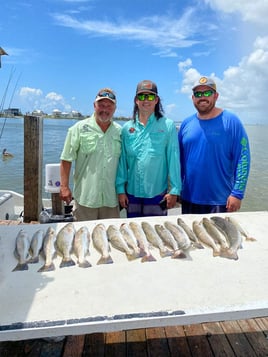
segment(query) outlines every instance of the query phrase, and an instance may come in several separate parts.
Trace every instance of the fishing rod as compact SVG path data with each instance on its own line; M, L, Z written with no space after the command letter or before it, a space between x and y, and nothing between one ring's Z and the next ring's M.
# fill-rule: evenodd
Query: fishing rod
M1 101L0 108L0 113L3 113L4 104L6 99L7 94L9 86L10 86L11 80L15 72L15 70L16 69L12 68L7 85L5 89L5 91ZM13 98L15 94L15 91L17 87L19 80L21 76L21 74L20 74L16 82L11 96L9 104L9 108L10 108ZM5 126L7 120L6 116L1 130L0 136L0 140L1 140Z

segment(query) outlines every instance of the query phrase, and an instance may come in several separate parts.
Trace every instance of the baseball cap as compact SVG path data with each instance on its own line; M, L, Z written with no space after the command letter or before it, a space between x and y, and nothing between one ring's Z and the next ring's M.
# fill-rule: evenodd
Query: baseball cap
M207 86L211 88L216 91L217 90L216 88L216 84L213 79L210 78L205 76L203 76L199 78L197 82L196 81L192 89L193 91L196 87L201 86Z
M100 90L96 96L95 101L96 102L105 99L107 99L111 101L116 104L116 96L112 89L108 88L104 88Z
M137 94L145 92L147 92L151 93L156 94L158 93L156 84L153 82L149 80L144 80L140 82L139 82L137 86L136 93Z

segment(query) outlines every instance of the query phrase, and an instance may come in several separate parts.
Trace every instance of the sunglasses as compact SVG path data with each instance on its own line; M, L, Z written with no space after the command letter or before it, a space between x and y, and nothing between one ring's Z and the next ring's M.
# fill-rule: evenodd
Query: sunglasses
M153 101L156 97L156 95L154 94L148 94L140 93L142 94L138 94L137 97L139 101L144 101L146 99L149 101Z
M211 90L208 90L204 91L197 91L193 93L194 97L199 98L204 97L202 96L206 97L209 97L215 93L215 91Z
M116 98L116 97L113 93L105 91L101 91L103 92L98 93L97 97L108 97L113 100L117 99Z

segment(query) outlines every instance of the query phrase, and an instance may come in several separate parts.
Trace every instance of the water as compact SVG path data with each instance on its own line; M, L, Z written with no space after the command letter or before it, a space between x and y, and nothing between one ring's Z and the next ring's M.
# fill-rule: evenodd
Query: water
M268 191L267 187L268 181L268 125L250 125L245 127L248 133L250 142L252 159L251 164L251 170L246 193L246 197L243 201L241 211L264 211L268 210ZM24 137L23 118L18 119L7 119L0 142L0 148L1 152L5 148L15 156L11 159L5 160L0 159L0 189L7 190L11 190L23 194L24 180L23 176L24 158L24 150L23 141ZM43 148L43 187L45 183L45 164L59 163L61 153L68 128L76 122L76 120L64 119L44 119ZM4 123L4 118L0 118L0 134ZM50 194L43 189L43 197L50 198Z

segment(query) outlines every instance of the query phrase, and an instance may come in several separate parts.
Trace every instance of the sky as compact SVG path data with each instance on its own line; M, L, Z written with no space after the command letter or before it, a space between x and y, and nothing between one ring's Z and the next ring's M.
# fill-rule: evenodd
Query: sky
M10 0L1 3L0 34L0 45L9 55L1 56L0 81L0 97L3 107L19 108L23 113L41 110L49 114L56 109L63 112L78 111L84 115L92 114L94 99L99 89L110 86L117 94L117 103L116 116L131 117L133 109L133 104L137 83L145 79L150 79L157 84L159 94L166 116L177 122L196 112L190 96L193 83L202 75L210 76L216 81L219 94L217 106L233 111L238 115L244 124L268 124L268 99L265 94L268 87L268 0L262 0L138 0L132 1L112 0Z

